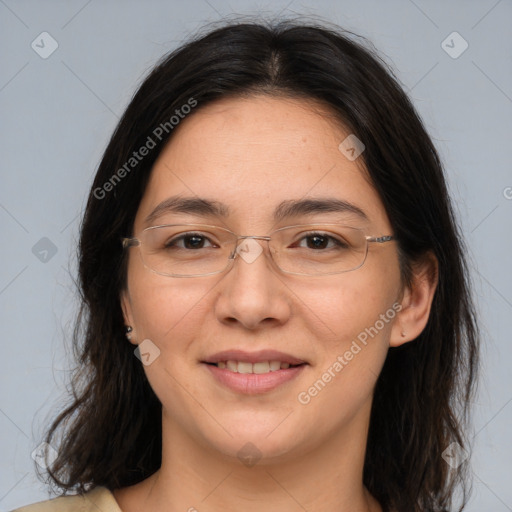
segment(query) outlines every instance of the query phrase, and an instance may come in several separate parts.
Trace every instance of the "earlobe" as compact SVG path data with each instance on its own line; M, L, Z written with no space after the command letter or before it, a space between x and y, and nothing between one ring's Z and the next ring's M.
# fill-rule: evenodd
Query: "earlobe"
M125 334L128 341L136 346L136 334L131 305L130 299L127 290L124 290L121 294L120 301L124 319L125 327Z
M437 258L429 251L422 260L413 266L413 273L410 283L404 291L401 304L402 308L397 316L391 332L390 342L390 346L396 347L413 340L419 336L426 326L429 318L432 304L438 280L438 265Z

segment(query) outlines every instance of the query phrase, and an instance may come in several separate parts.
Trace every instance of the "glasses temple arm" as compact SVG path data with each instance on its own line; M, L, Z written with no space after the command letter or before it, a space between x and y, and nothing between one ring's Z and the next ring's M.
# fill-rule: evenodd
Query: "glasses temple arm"
M133 238L123 237L121 240L123 249L124 249L140 245L140 240L137 238Z
M396 240L396 237L395 237L391 235L384 235L386 236L376 237L366 237L367 241L370 242L384 243L390 241Z

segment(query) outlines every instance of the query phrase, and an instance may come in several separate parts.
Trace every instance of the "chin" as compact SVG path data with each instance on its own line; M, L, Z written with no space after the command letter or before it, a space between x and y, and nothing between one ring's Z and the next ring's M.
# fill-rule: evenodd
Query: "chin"
M282 421L287 415L273 415L269 418L268 414L258 420L258 415L256 414L248 418L238 419L223 423L224 428L230 433L232 437L225 435L212 437L211 432L205 432L205 442L212 448L229 458L236 458L245 464L244 459L257 459L259 465L271 464L291 458L290 460L304 451L304 428L290 423L285 425L289 420Z

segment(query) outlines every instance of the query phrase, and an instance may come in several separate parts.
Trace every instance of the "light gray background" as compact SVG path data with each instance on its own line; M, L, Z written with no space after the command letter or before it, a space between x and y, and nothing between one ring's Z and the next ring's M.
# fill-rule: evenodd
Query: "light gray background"
M218 20L232 13L294 16L308 14L319 16L368 37L388 57L423 118L443 158L471 256L473 277L484 328L483 370L480 391L475 408L474 494L467 511L512 511L511 444L512 395L510 321L512 314L511 237L512 199L511 143L512 123L512 0L450 1L403 0L383 1L328 0L305 4L299 0L270 2L205 0L175 1L30 1L0 0L0 48L1 169L0 212L1 236L0 299L2 345L0 411L0 511L49 497L36 477L31 453L40 442L46 424L62 406L69 368L69 335L76 301L69 271L74 275L74 253L80 215L96 166L117 122L141 78L160 56L173 48L205 22ZM467 50L454 60L440 44L455 30L470 44ZM45 30L59 43L56 51L44 60L30 45ZM57 247L56 255L40 253L35 255L31 248L45 236ZM460 40L447 40L453 51L462 48Z

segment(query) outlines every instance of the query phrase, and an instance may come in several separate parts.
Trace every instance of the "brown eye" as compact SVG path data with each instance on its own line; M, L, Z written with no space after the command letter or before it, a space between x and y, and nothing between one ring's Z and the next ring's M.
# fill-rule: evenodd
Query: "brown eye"
M340 240L332 236L322 233L310 233L301 238L300 242L306 239L306 248L314 250L329 249L335 248L342 249L348 249L349 245L343 240ZM300 248L305 246L299 245Z
M197 233L187 233L180 236L176 237L165 244L165 249L174 248L187 249L191 250L204 248L204 245L207 240L209 244L210 243L209 239L201 234ZM183 241L183 245L178 247L177 243Z

